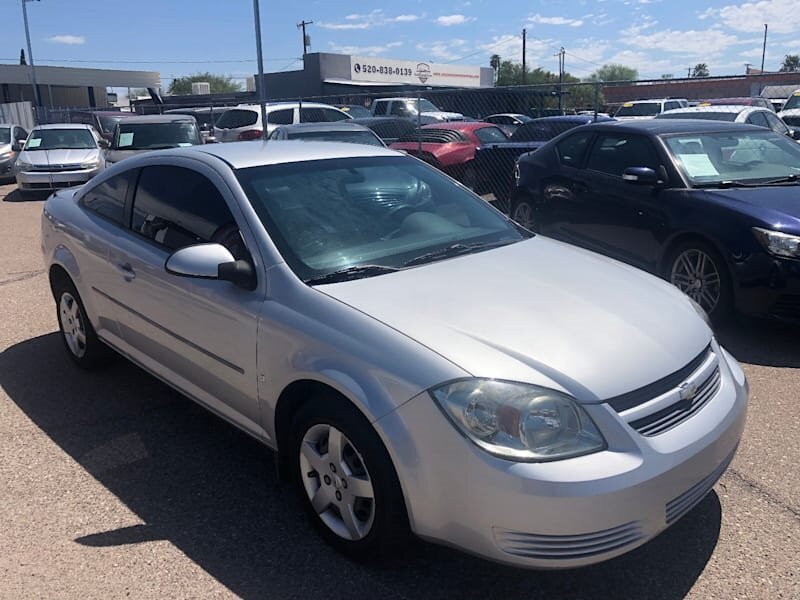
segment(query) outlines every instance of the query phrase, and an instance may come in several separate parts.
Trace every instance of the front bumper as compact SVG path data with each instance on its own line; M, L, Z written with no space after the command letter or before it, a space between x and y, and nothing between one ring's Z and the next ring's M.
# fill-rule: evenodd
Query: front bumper
M607 403L585 407L607 438L609 450L590 455L547 463L518 463L494 458L460 435L425 392L376 423L393 457L404 492L412 529L421 537L503 563L530 568L572 568L608 560L647 542L694 507L721 477L733 457L744 427L748 392L743 373L732 358L717 347L721 379L719 391L691 418L661 435L646 438L630 428Z
M736 284L736 309L745 314L774 318L787 321L800 322L800 260L775 257L762 252L750 254L746 259L732 265Z
M17 184L20 190L31 191L44 190L52 190L82 185L89 181L90 179L102 171L104 165L89 169L85 169L70 171L44 172L45 171L17 171L16 176Z

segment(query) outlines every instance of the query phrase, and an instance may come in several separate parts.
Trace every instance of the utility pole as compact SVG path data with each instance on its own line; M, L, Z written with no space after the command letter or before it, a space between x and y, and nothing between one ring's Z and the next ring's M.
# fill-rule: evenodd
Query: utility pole
M559 112L562 112L563 106L563 83L565 68L565 50L562 46L559 51L556 55L559 59L559 87L557 95L558 95L558 106Z
M761 73L763 76L765 65L765 57L767 41L768 24L764 24L764 37L762 53L761 69Z
M691 78L692 70L692 68L690 67L688 67L687 76L689 78Z
M30 68L30 74L32 82L34 102L36 107L41 106L41 103L35 73L34 59L32 54L30 37L26 5L29 2L34 0L22 0L22 5L25 31L28 51L28 57Z
M526 29L522 29L522 72L521 83L524 85L526 82L526 38L527 34Z
M306 26L314 23L311 21L306 21L304 20L297 24L297 28L302 29L303 43L303 56L307 55L307 48L311 45L309 36L307 36L306 31Z
M268 124L266 111L264 83L263 61L261 35L261 29L259 5L259 0L253 0L254 11L255 31L257 54L258 77L257 84L257 94L259 102L262 121L262 135L265 142L268 137Z

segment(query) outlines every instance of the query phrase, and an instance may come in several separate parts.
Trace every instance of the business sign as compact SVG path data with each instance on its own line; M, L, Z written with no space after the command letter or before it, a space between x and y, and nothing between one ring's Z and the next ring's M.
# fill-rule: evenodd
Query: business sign
M481 81L481 67L423 62L396 60L374 57L370 58L351 56L351 79L355 81L436 86L469 87L480 87Z

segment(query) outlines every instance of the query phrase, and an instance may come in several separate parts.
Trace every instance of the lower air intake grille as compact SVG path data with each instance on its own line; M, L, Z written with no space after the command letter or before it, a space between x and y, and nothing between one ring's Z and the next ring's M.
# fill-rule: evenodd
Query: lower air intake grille
M673 523L688 512L703 499L721 477L734 457L736 451L735 449L712 473L685 492L667 503L666 508L666 523L669 525Z
M499 548L506 553L530 558L560 560L577 559L607 553L635 543L644 537L640 521L633 521L613 528L596 532L576 535L547 535L517 532L494 528L495 540Z

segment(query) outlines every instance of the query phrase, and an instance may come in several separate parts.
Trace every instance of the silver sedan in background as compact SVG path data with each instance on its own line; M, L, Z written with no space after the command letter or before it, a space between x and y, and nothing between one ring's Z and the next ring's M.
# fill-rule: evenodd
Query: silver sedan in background
M108 145L91 126L80 124L50 124L34 127L17 158L15 165L15 175L20 194L26 195L38 192L47 192L61 188L83 185L105 168L103 149Z
M360 145L287 141L282 143L244 142L160 151L125 159L80 190L61 190L46 202L42 223L42 244L64 344L71 359L82 368L101 366L115 350L276 451L280 474L294 481L299 498L321 535L344 553L360 558L395 552L410 533L500 562L535 568L574 567L604 561L645 543L696 505L719 479L734 456L746 420L747 386L741 367L717 342L700 308L674 287L634 268L526 231L448 177L420 161L387 149Z

